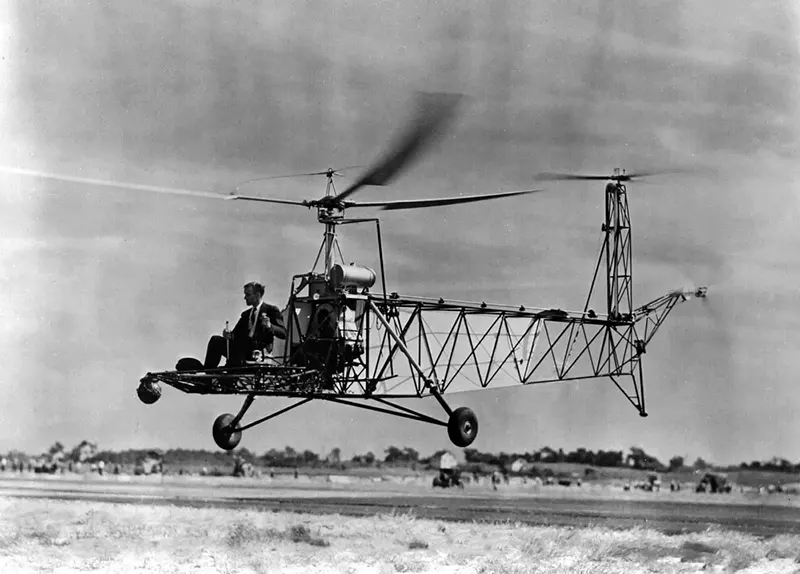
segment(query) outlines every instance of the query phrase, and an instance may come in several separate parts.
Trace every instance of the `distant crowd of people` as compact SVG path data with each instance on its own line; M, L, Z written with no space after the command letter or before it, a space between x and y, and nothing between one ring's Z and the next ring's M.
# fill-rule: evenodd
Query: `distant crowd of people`
M23 460L16 458L9 459L3 456L0 460L0 472L36 472L59 473L72 472L81 473L87 471L101 475L106 474L106 465L105 461L88 462L86 463L70 461L64 462L45 462L40 460L32 459ZM114 464L112 468L113 474L120 474L122 467L118 464Z

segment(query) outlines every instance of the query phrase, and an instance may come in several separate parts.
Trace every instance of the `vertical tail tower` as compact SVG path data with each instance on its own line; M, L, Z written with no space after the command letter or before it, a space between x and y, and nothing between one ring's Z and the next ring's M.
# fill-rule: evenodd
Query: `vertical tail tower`
M632 255L632 244L630 218L626 187L621 180L625 173L615 167L614 177L607 182L605 190L605 219L602 229L604 233L604 244L600 254L601 259L605 257L606 266L607 310L609 319L619 321L629 321L633 310Z

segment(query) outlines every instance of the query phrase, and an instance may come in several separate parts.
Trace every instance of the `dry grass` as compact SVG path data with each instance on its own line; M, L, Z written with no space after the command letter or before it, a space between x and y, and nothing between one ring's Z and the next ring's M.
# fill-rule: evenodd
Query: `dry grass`
M786 536L763 540L743 534L711 530L704 533L669 536L647 528L618 531L602 528L533 527L507 523L494 525L454 523L417 519L411 514L394 514L365 518L228 510L199 509L13 499L0 499L0 572L220 572L241 573L298 572L444 572L504 574L542 572L609 573L648 572L796 572L800 570L800 536Z

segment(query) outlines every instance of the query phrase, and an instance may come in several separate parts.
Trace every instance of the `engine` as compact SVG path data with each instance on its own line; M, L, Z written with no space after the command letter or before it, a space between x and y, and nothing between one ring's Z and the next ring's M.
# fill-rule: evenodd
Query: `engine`
M329 373L342 372L362 355L364 351L361 339L361 324L366 305L363 293L375 284L377 277L375 272L371 269L353 264L347 265L336 264L331 267L327 280L324 275L309 275L306 281L307 290L301 295L292 298L284 313L288 333L288 356L290 363L324 370ZM284 354L284 348L279 353Z

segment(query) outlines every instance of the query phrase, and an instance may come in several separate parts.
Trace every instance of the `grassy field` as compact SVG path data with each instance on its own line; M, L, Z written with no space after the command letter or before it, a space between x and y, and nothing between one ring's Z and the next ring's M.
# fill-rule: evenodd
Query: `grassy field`
M780 536L763 541L747 535L711 530L703 533L669 536L645 529L618 531L602 528L529 527L516 524L458 524L417 519L412 515L391 515L357 518L248 511L196 509L0 498L0 572L209 572L244 573L293 572L420 572L499 573L555 572L608 573L649 572L797 572L800 568L800 536Z

